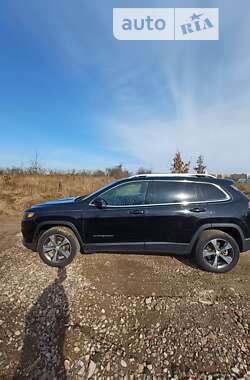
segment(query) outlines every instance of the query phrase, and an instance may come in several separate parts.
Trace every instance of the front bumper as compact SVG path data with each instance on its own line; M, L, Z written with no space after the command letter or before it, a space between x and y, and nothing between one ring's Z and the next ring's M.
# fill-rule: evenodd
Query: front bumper
M35 247L36 248L34 243L35 239L35 233L36 225L33 220L23 220L21 226L21 230L23 238L23 245L27 248L32 250L35 251Z
M29 242L24 239L23 240L22 242L24 246L30 250L35 251L36 251L36 248L34 243L33 242Z
M243 244L243 252L248 251L250 251L250 239L244 239Z

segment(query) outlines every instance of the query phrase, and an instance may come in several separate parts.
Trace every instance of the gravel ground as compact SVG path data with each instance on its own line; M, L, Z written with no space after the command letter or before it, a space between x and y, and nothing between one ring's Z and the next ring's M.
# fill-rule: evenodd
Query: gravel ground
M12 227L12 239L6 228L4 235L0 236L2 242L12 241L10 248L0 251L0 379L136 379L250 379L250 253L243 253L236 269L229 274L221 275L208 274L198 269L186 259L177 259L170 256L149 255L105 254L78 255L73 264L63 271L58 271L43 264L37 255L23 248L20 237Z

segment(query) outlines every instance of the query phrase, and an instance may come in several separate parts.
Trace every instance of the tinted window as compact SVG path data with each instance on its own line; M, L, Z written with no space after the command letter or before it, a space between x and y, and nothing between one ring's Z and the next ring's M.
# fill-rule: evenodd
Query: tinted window
M138 205L144 204L147 190L148 182L142 181L126 183L109 190L106 192L100 195L107 203L109 205L117 206Z
M147 198L146 203L151 204L174 203L188 202L192 202L197 201L197 196L195 183L166 181L152 181L149 185L148 194Z
M212 201L225 200L226 198L226 196L224 192L223 192L217 187L211 184L199 183L197 186L199 201Z

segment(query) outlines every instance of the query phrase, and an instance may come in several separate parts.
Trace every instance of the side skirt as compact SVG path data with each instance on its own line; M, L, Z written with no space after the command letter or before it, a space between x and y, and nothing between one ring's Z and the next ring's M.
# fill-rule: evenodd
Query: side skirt
M187 255L191 253L191 248L190 244L182 243L159 242L151 242L153 243L148 242L150 243L145 243L145 251L148 252L159 252L177 255Z
M88 253L93 252L141 252L145 251L144 244L144 242L140 242L136 243L134 242L132 243L98 243L86 244L84 248L84 251Z
M127 253L125 252L157 253L164 253L178 255L187 255L191 253L191 244L178 243L156 242L148 243L140 242L136 243L102 243L86 244L84 248L84 252L88 253L95 252L122 252Z

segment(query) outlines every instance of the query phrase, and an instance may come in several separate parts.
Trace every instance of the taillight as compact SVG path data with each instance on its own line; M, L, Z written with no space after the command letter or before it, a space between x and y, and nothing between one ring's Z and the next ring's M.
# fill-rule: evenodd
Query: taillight
M250 200L248 203L248 209L250 209Z

